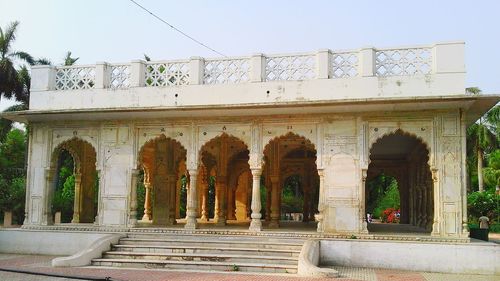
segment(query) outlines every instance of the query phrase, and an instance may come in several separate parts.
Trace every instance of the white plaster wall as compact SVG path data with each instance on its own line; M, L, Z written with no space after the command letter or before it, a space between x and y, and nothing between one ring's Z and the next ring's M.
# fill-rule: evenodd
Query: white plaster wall
M458 112L429 112L422 113L409 112L396 114L334 115L302 116L283 118L266 117L257 119L246 118L242 120L218 118L203 120L153 120L90 122L56 122L52 124L34 124L30 159L28 187L29 224L42 225L43 204L46 194L45 168L50 167L50 157L54 148L60 143L75 136L84 139L93 145L97 153L97 169L100 177L98 225L111 226L126 226L130 212L131 169L137 169L138 153L145 142L163 134L180 142L186 149L189 157L194 159L202 145L214 137L224 133L241 138L256 156L252 156L252 166L261 165L261 161L256 160L257 154L262 152L270 140L290 132L302 136L311 141L317 151L317 166L324 168L324 193L326 205L324 224L326 232L347 233L362 233L363 208L362 197L362 169L366 168L371 144L384 135L400 129L421 139L427 144L431 154L430 165L440 171L445 170L447 176L439 175L439 195L443 202L438 205L438 219L441 226L437 234L444 236L464 236L461 227L463 215L463 200L460 179L463 168L455 163L461 161L461 123ZM451 148L456 155L452 165L443 158Z
M120 124L112 123L110 124L104 124L101 128L101 140L100 149L98 154L99 178L100 199L98 221L100 225L109 225L107 226L118 225L123 226L127 224L128 220L131 183L131 171L135 168L133 160L135 154L133 142L133 134L131 124Z
M194 85L170 87L139 87L120 90L100 89L62 91L32 91L30 97L30 110L83 109L141 107L177 107L227 105L265 104L276 104L293 102L335 100L362 98L398 97L458 95L464 94L465 84L465 73L438 73L426 75L387 77L357 77L345 79L322 79L294 81L264 82L216 85Z
M475 242L467 244L448 244L380 241L354 240L322 240L320 243L320 263L323 265L332 265L360 267L386 268L419 271L473 274L477 274L500 275L500 245L492 243L480 242Z
M86 248L96 240L110 234L103 234L84 232L67 232L63 231L51 232L4 229L5 230L0 230L0 253L32 254L51 255L72 255L81 250Z
M326 216L324 222L326 232L344 232L351 233L360 231L359 192L360 188L359 173L358 136L357 121L352 117L347 116L336 120L328 120L323 125L323 163L325 179L324 180L324 189L327 208Z

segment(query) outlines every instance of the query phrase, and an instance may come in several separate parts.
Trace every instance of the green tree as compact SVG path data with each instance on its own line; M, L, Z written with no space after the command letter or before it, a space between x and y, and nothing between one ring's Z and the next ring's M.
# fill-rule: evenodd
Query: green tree
M71 51L68 51L65 56L64 59L64 64L65 66L69 66L73 65L77 60L78 62L79 57L75 58L70 56L72 55Z
M467 129L467 145L468 155L473 155L474 153L477 161L477 166L478 188L480 192L484 191L484 177L483 170L485 154L494 151L498 146L497 135L492 130L494 127L496 129L498 122L495 123L495 117L498 121L498 114L487 114L481 118ZM480 94L481 90L475 87L465 89L468 92L474 94Z
M13 221L16 223L22 223L24 217L25 189L25 177L24 162L26 143L26 136L25 132L19 129L14 129L7 134L5 140L0 143L0 208L2 213L5 211L13 211Z
M16 34L19 23L16 21L11 23L4 29L0 28L0 94L8 99L13 97L18 101L28 106L29 98L29 89L30 83L28 68L24 65L19 69L16 68L16 63L28 63L29 65L42 64L46 64L50 62L45 59L34 59L31 55L26 52L12 50L12 46L16 38Z

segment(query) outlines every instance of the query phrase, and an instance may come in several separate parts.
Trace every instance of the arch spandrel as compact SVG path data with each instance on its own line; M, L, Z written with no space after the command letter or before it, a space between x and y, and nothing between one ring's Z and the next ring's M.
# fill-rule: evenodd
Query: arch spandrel
M317 131L316 124L309 124L307 125L302 124L298 125L277 125L263 126L262 133L262 142L261 147L265 149L265 148L272 140L287 136L288 135L295 135L303 138L309 141L313 145L314 149L318 152L318 148Z
M226 133L221 133L223 134L217 135L203 143L200 142L200 148L198 152L198 159L203 159L203 151L215 157L218 155L220 147L219 148L218 143L222 138L226 138L233 142L233 144L237 144L238 146L233 148L234 151L228 155L228 161L236 154L242 151L248 151L249 147L247 143L237 137Z
M248 150L251 146L251 131L249 126L248 131L240 130L236 130L229 127L224 130L209 130L209 128L200 127L198 134L198 145L197 147L201 149L204 145L215 139L224 135L227 135L228 137L232 137L239 140L244 143Z
M61 135L54 133L54 136L52 140L52 145L51 150L52 152L60 145L67 142L75 139L76 140L80 140L87 143L91 146L92 146L97 153L98 149L98 142L97 137L85 135L74 135L76 134L70 135Z
M54 142L54 146L51 154L50 161L50 166L55 167L59 155L61 150L65 150L69 152L73 159L75 167L75 171L79 172L83 160L74 146L75 143L81 143L88 146L92 148L93 152L93 160L97 166L97 151L95 147L89 142L85 138L74 136L70 138L66 138L66 140L58 142L56 146Z
M385 137L398 134L412 138L417 139L420 143L424 145L428 152L428 163L430 167L433 167L433 152L432 148L431 129L428 127L419 127L418 130L415 126L402 128L398 127L376 127L370 126L369 131L368 159L368 165L371 161L370 156L373 145L381 141Z
M184 148L189 148L191 143L190 138L190 128L186 128L182 127L183 128L166 128L148 129L140 128L138 131L138 137L139 151L145 144L162 136L163 134L167 139L171 139L179 143Z
M153 157L156 152L154 148L150 148L158 141L161 140L172 141L175 145L176 147L180 149L180 151L178 155L179 158L182 158L184 154L185 156L186 154L186 150L182 143L175 139L168 137L164 134L159 134L156 138L152 138L147 141L139 148L137 162L137 167L141 167L145 161L143 161L149 158ZM176 159L176 163L178 161L180 161L184 159Z

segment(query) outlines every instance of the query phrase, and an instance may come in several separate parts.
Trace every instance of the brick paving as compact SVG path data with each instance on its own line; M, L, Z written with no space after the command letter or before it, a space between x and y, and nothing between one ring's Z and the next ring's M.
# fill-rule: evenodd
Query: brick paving
M158 270L117 269L113 268L80 267L74 268L54 268L50 266L50 261L55 257L51 256L29 255L5 254L0 254L0 268L10 269L41 273L54 274L69 276L76 276L89 279L82 279L87 280L109 277L112 278L108 280L123 281L133 280L150 281L160 281L164 280L181 281L187 280L202 281L321 281L333 279L304 278L291 275L263 274L252 274L235 272L219 273L195 272L189 272ZM463 275L434 273L416 272L386 269L357 268L349 267L332 267L339 271L341 277L333 280L344 281L442 281L448 280L459 281L493 281L500 280L500 276ZM0 270L0 280L47 281L51 280L60 281L73 280L75 279L42 276L36 275L7 272Z

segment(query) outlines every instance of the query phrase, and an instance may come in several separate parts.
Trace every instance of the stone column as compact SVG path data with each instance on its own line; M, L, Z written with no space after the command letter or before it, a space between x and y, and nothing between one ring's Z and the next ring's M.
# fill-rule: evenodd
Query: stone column
M186 214L187 212L186 220L185 229L196 229L197 227L197 223L196 219L197 213L197 204L198 206L197 197L197 175L198 171L195 169L190 169L189 172L189 180L190 186L187 201L187 209Z
M366 207L367 200L366 199L366 185L367 173L367 169L362 169L362 181L360 193L360 219L359 217L361 231L359 232L367 234L368 232L367 226Z
M319 192L318 207L318 211L319 213L315 215L315 218L318 223L317 226L317 232L324 232L324 221L326 206L325 201L324 174L324 170L322 169L318 169L319 181Z
M170 225L175 225L176 223L175 210L176 205L175 202L176 198L175 194L176 192L176 188L177 176L171 173L167 175L167 187L166 191L168 195L167 199L168 201L167 210L167 224ZM188 197L189 195L189 191L187 195Z
M56 169L45 169L45 188L44 192L45 196L45 207L43 213L41 225L49 225L53 224L52 209L52 202L55 189L55 185L54 178L55 180ZM26 210L28 210L29 203L28 203L25 208L25 216L26 214ZM26 223L26 219L25 217L25 221Z
M79 172L74 174L75 178L75 190L74 203L73 218L71 222L72 223L79 223L80 221L81 199L82 194L81 193L81 182L82 176Z
M131 174L131 181L130 208L129 225L133 227L136 226L137 222L137 182L139 173L139 169L132 169Z
M222 226L226 225L226 221L227 219L226 215L227 203L226 197L227 185L227 177L225 176L217 176L216 183L216 209L217 209L215 222L217 226Z
M261 214L261 207L260 184L260 177L262 173L262 169L258 169L251 169L253 178L252 185L252 199L251 206L252 212L251 217L251 221L249 229L251 231L262 231Z
M234 220L236 219L235 214L235 192L236 188L234 188L228 187L227 202L227 219L230 220Z
M441 230L440 229L439 223L440 213L440 208L439 208L441 203L440 200L439 180L438 179L438 170L436 169L431 169L433 184L433 188L432 186L433 192L433 222L431 235L436 236L440 235Z
M271 210L269 226L271 228L278 228L279 226L280 211L279 200L279 195L280 185L279 187L280 180L279 175L274 175L269 177L272 185L271 194Z
M144 214L142 220L143 221L151 221L151 213L152 215L151 208L151 191L152 187L150 182L144 182L145 190L145 195L144 210Z
M202 201L201 208L202 206L201 219L203 221L207 221L209 220L208 215L208 198L209 188L208 183L202 185Z

